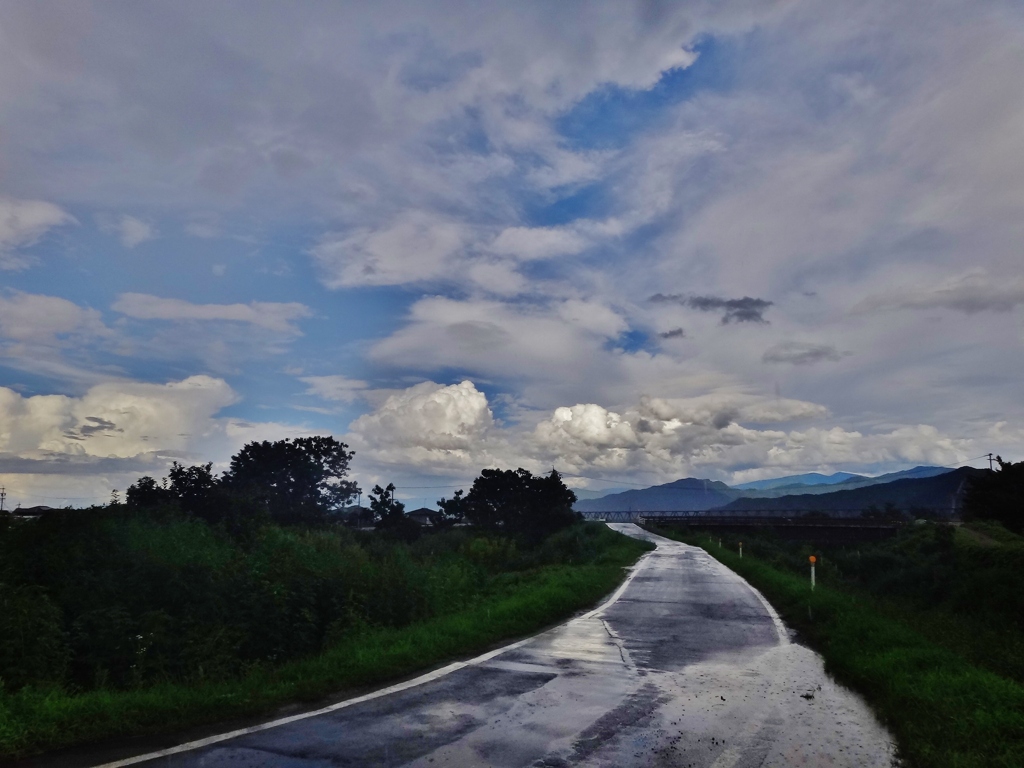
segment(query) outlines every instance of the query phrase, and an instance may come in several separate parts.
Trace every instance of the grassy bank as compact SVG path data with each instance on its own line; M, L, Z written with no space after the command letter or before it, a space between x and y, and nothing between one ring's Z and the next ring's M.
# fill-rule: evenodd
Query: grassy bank
M247 661L242 671L233 668L216 675L190 673L178 676L166 671L139 682L113 685L108 676L88 689L69 681L27 684L0 692L0 757L14 757L107 738L170 731L193 725L264 713L285 702L317 700L340 691L379 684L482 650L508 638L525 635L595 603L623 579L623 568L636 560L648 546L596 525L580 525L552 537L532 551L517 551L513 543L457 531L423 539L412 547L372 540L356 541L344 532L345 547L357 547L364 555L363 565L390 563L391 571L370 571L386 581L405 569L413 580L423 580L419 604L388 625L388 613L374 622L355 612L360 605L354 595L347 596L348 620L328 622L321 650L282 663L266 658ZM297 588L281 597L284 603L305 591ZM381 583L380 598L386 603L389 588ZM60 599L49 597L51 608ZM347 551L350 561L358 553Z
M1024 686L1011 672L1017 668L1004 660L1002 650L984 647L995 637L1014 637L1015 628L1003 626L995 636L986 626L982 613L972 611L960 616L946 610L948 594L940 589L929 603L904 594L892 600L845 582L839 568L835 573L825 567L825 582L811 593L805 549L769 541L760 543L765 552L785 555L773 564L757 555L757 546L750 536L744 536L744 558L738 558L732 539L719 549L718 538L660 530L660 534L702 547L761 591L791 626L824 657L830 673L863 694L897 738L902 758L909 767L963 768L1024 765ZM881 583L886 575L875 562L872 575ZM849 556L863 559L867 548ZM1005 674L995 672L1003 666L1011 671ZM1024 575L1016 574L1017 590ZM945 574L931 573L938 582ZM982 605L992 596L979 596ZM916 585L918 597L924 587ZM972 625L982 631L972 634Z

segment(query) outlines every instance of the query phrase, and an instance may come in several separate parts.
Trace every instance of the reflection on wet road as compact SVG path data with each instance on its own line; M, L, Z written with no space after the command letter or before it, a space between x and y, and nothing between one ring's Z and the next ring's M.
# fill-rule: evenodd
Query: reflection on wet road
M648 534L635 526L615 523L612 528L657 542L658 549L643 559L614 602L510 649L470 663L429 682L343 708L150 761L147 766L187 767L331 768L339 766L617 766L687 766L705 768L769 766L891 766L894 746L863 703L825 676L819 656L790 641L774 612L749 585L701 550Z

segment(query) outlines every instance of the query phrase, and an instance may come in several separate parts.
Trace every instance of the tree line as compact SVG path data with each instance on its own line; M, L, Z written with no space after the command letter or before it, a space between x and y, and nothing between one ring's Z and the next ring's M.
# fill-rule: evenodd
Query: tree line
M361 491L347 476L354 451L331 436L313 436L275 441L250 442L232 457L228 470L218 477L212 472L212 463L185 466L175 461L162 482L150 476L141 477L127 489L125 503L130 509L151 510L170 508L229 529L242 529L265 522L287 525L322 525L336 518ZM460 489L450 498L441 498L432 521L439 530L464 523L489 531L539 540L573 523L579 518L572 508L577 498L553 468L549 474L536 476L522 468L514 470L483 469L467 493ZM415 538L420 528L406 515L404 504L395 499L395 485L375 486L369 495L369 505L375 526L400 538Z
M165 478L141 477L127 489L125 501L85 510L51 510L28 524L0 516L0 696L32 684L70 685L76 690L133 687L168 680L199 681L244 674L248 669L316 653L376 627L398 627L454 611L498 593L504 574L525 572L548 565L579 563L591 558L587 530L572 528L574 495L555 472L538 477L525 470L483 470L469 491L441 500L435 528L425 531L408 517L391 484L375 487L369 498L379 531L367 532L332 523L360 489L347 475L354 452L331 436L248 443L218 477L209 463L190 466L174 463Z
M331 436L311 436L275 441L250 442L231 458L229 469L219 477L214 476L211 463L186 467L175 461L163 483L150 476L142 477L128 488L125 502L131 509L150 509L171 506L213 524L225 524L229 527L252 522L265 521L285 525L322 524L359 494L359 487L347 478L350 462L355 453Z

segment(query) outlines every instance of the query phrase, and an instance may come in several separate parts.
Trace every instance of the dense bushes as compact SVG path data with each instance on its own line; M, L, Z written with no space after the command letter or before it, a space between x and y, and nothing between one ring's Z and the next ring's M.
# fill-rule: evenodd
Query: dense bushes
M10 526L0 531L0 609L0 677L8 691L29 683L67 683L82 691L102 687L132 687L165 680L218 679L242 673L255 665L272 664L317 653L341 639L371 628L399 627L456 610L487 595L497 574L550 564L587 562L602 551L585 525L567 529L537 546L493 533L476 533L461 528L427 535L412 543L341 528L303 529L265 525L240 540L196 517L166 512L156 518L123 507L49 513L37 521Z
M984 546L973 544L963 536L957 537L955 527L939 524L920 524L912 527L895 538L880 543L822 547L786 542L766 531L743 537L745 550L775 567L803 574L807 572L809 554L819 555L818 574L823 581L849 585L888 599L897 599L922 609L939 609L960 614L977 616L1024 631L1024 545ZM737 537L724 537L731 542Z
M31 586L16 586L0 582L0 688L16 689L33 682L57 682L64 678L68 663L69 649L59 611L40 588Z

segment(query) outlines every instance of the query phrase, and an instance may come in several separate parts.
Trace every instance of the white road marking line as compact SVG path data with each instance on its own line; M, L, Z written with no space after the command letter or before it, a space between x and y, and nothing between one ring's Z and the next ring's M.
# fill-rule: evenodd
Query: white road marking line
M94 768L120 768L197 749L228 740L336 711L358 704L412 688L441 678L461 669L486 662L497 656L520 647L544 635L562 628L574 622L591 618L605 610L617 601L634 578L646 566L651 552L643 555L631 569L630 574L608 600L589 612L539 634L499 648L467 661L453 663L434 671L408 681L390 686L358 697L340 702L318 710L282 718L262 724L224 733L161 750L99 765Z

